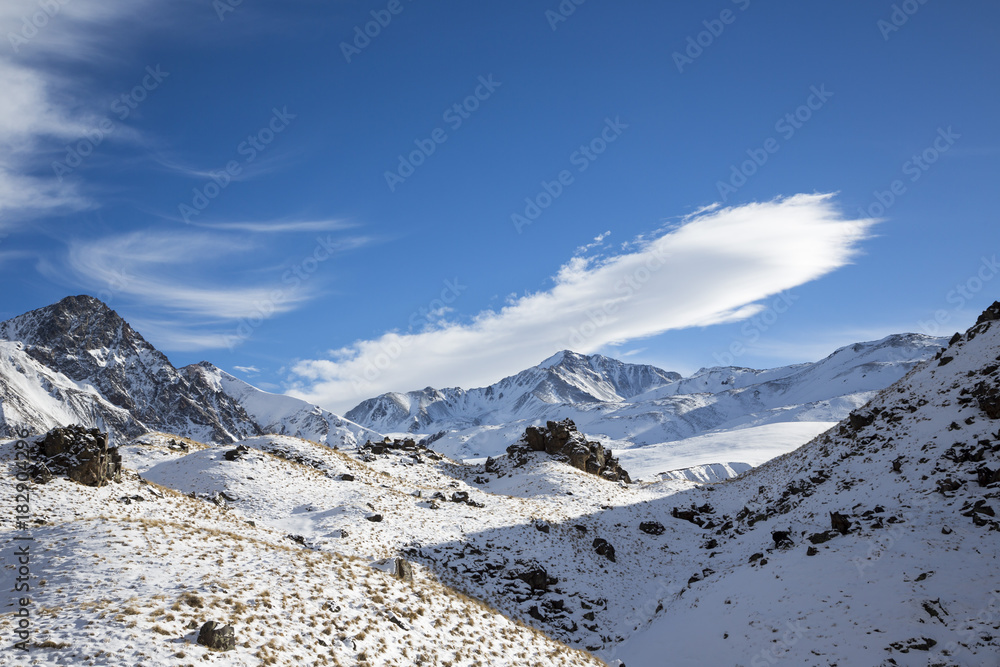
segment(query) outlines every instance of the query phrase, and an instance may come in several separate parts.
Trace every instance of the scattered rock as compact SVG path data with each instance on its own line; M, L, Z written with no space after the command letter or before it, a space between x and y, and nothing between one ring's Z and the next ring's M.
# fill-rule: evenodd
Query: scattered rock
M830 512L831 524L832 528L838 531L842 534L847 534L849 531L852 523L846 516L842 515L838 512Z
M202 625L197 638L197 643L212 649L223 651L234 650L236 646L235 633L234 628L230 625L220 627L213 621L208 621Z
M340 476L340 480L343 481L348 482L355 481L355 476L349 473L344 473Z
M605 556L610 562L616 562L615 548L603 538L595 538L592 545L598 555Z
M1000 469L994 471L987 467L984 466L977 469L978 484L983 487L988 486L993 483L1000 482Z
M43 462L38 462L33 465L29 471L29 476L32 482L38 484L45 484L54 479L54 476L47 466Z
M900 642L894 642L889 645L901 653L907 653L911 650L928 651L937 644L936 640L924 637L925 638L913 638Z
M818 554L818 550L817 548L813 546L809 546L807 549L807 556L813 556Z
M657 521L650 521L646 522L641 522L639 526L640 531L652 535L660 535L665 532L665 528L663 524Z
M523 571L516 573L514 576L529 585L532 590L548 590L548 587L559 582L556 578L549 576L545 569L538 565L534 565Z
M365 517L366 520L372 522L382 522L383 518L382 514L375 514L369 515Z
M395 577L405 582L412 582L414 579L414 574L412 564L408 561L402 558L395 558L395 564L394 573Z
M550 531L550 527L548 523L541 521L536 521L533 526L539 531L548 534Z

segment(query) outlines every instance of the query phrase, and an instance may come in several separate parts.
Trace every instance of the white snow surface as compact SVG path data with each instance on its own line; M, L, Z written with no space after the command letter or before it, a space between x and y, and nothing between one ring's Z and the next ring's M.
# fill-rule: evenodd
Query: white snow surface
M938 358L925 362L846 419L797 448L723 483L712 481L737 470L744 454L825 430L828 420L743 418L736 434L707 429L673 442L684 451L652 462L647 482L624 485L586 474L542 453L531 453L521 468L502 456L498 474L427 451L339 449L281 434L244 439L245 453L226 460L234 445L203 444L163 433L150 433L122 447L126 480L94 490L63 479L31 487L33 553L35 642L30 664L249 664L490 665L601 665L557 642L635 667L667 665L762 665L997 666L1000 647L1000 481L981 486L977 469L1000 470L1000 419L989 419L976 395L1000 394L1000 321L979 324ZM234 624L238 650L213 654L194 644L195 626L208 618ZM10 558L17 529L9 512L0 518L1 586L10 591L16 572ZM13 444L0 443L0 492L14 498ZM388 575L389 560L400 555L416 564L416 581L409 585ZM698 447L715 447L716 465L671 466L670 461L693 461ZM0 632L9 638L15 611L9 598L0 612ZM831 532L831 511L851 521L847 533ZM849 365L843 379L854 388L865 371ZM509 620L518 618L551 636L551 641ZM614 445L617 455L649 448L634 441L632 449ZM774 530L787 532L790 543L776 546ZM456 589L489 603L489 609L455 593ZM799 369L767 383L782 382L809 369Z

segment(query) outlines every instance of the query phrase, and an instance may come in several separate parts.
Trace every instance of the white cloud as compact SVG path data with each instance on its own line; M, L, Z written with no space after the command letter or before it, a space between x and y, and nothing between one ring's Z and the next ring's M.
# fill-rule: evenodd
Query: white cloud
M874 221L845 218L834 206L831 194L800 195L732 208L706 207L676 226L630 246L621 254L603 259L574 257L558 270L552 289L517 298L499 311L483 311L469 323L444 323L414 334L387 333L377 339L360 341L330 354L330 359L302 360L294 366L291 393L335 410L346 411L360 400L387 391L404 391L427 386L482 386L534 364L565 347L587 354L610 344L636 340L675 329L737 321L761 311L759 300L818 278L850 262Z
M199 227L227 231L238 231L254 233L286 233L336 231L356 227L356 224L341 220L332 219L330 220L288 220L225 222L208 223L194 222L190 224Z
M254 366L234 366L234 369L242 373L247 374L258 374L260 371L260 369Z
M35 0L4 0L0 5L0 101L0 224L11 228L38 214L51 211L80 210L91 205L71 181L60 182L51 169L48 157L68 142L83 138L85 132L96 127L102 113L81 88L79 82L59 73L62 63L107 59L109 41L120 46L124 37L110 32L111 25L124 20L133 21L151 6L149 0L79 0L40 3Z
M217 265L226 255L243 254L257 247L244 236L184 232L139 231L112 237L70 242L67 263L75 279L92 288L139 298L145 305L185 315L220 320L236 320L257 314L264 308L273 313L287 312L311 298L308 286L301 282L293 287L282 283L279 278L260 286L226 285L215 276L200 282L197 276L199 265Z

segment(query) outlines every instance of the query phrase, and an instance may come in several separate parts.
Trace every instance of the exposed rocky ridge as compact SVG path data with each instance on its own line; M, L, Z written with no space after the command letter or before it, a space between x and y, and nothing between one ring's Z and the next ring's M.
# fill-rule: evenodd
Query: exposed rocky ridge
M66 297L56 304L27 313L0 324L0 338L22 342L26 353L46 368L56 370L71 380L93 386L107 402L128 413L132 419L122 421L114 414L112 421L121 431L121 435L132 437L154 430L196 435L209 440L228 442L260 434L260 430L242 407L225 394L208 385L194 368L177 369L113 310L92 296ZM104 418L99 405L95 404L99 417Z
M293 397L268 394L220 370L206 361L177 369L111 308L91 296L76 296L0 323L0 435L9 435L13 426L43 431L55 426L78 422L108 430L123 440L151 431L164 431L208 442L228 443L266 433L285 433L336 445L355 445L358 437L374 437L378 434Z

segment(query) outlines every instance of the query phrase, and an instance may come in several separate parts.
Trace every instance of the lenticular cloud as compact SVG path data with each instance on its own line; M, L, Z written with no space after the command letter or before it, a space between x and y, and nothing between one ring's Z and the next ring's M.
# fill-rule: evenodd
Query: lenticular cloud
M556 271L552 289L523 296L497 311L483 311L464 323L442 321L421 331L390 333L331 352L329 359L303 360L294 366L294 394L333 409L347 410L360 400L387 391L405 391L424 386L482 386L531 365L562 348L589 354L610 343L620 343L676 329L737 321L758 313L762 299L818 278L850 262L875 219L848 219L834 205L832 194L803 194L728 208L707 207L634 246L629 252L599 259L574 257ZM407 313L400 313L401 324L407 321Z

